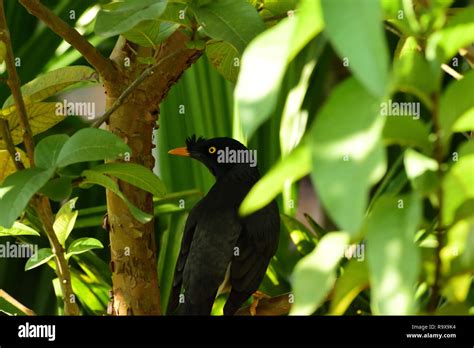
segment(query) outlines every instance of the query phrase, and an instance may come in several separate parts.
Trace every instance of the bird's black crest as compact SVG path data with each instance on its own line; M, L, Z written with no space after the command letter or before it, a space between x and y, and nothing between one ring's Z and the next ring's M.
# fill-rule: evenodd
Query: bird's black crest
M196 136L194 133L193 135L187 138L186 141L186 145L188 149L192 149L193 148L197 145L208 140L203 137L196 137Z

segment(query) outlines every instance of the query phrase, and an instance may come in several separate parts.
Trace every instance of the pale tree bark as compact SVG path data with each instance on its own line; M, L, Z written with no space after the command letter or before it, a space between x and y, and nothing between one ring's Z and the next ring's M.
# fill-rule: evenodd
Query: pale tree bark
M133 217L124 202L112 192L107 192L107 220L110 238L113 297L109 310L112 315L160 315L159 289L157 276L156 251L156 242L154 236L154 221L142 225ZM188 67L200 56L200 51L186 49L185 44L189 37L178 31L162 44L155 61L162 61L152 75L135 88L131 94L111 116L108 121L108 129L126 141L132 151L129 162L137 163L153 169L155 161L152 155L152 136L157 123L159 105L171 87ZM121 83L105 84L107 95L106 106L110 108L130 84L140 76L148 66L137 63L137 55L148 55L147 50L135 46L120 37L112 53L111 59L120 70L122 75L120 79ZM150 194L124 182L119 182L120 188L130 201L143 211L153 214L153 202Z

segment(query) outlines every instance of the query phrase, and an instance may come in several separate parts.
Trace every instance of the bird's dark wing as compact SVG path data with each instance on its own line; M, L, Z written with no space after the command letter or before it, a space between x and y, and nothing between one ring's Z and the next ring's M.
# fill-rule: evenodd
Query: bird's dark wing
M231 280L232 290L224 308L224 315L233 315L247 299L247 298L257 290L265 274L271 259L276 252L278 246L280 223L280 219L278 209L276 202L273 202L264 208L249 216L243 220L243 229L237 242L238 252L232 259L231 270Z
M220 207L215 204L209 204L209 200L207 200L206 209L200 211L201 214L194 230L194 234L185 266L183 275L184 301L183 310L179 313L189 315L209 315L218 289L225 277L225 273L228 266L232 259L234 249L241 230L241 223L237 216L236 211L225 207Z
M181 292L182 283L183 279L183 273L184 269L191 245L194 233L202 205L200 200L191 210L188 216L182 238L180 252L176 263L174 276L170 298L169 303L167 310L168 313L174 313L179 303L179 296Z

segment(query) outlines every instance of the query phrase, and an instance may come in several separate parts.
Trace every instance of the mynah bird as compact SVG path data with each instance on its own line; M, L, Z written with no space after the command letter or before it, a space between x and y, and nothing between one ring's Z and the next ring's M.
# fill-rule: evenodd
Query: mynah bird
M237 140L223 137L210 139L192 137L186 139L186 146L169 151L171 155L188 156L203 163L215 177L216 181L205 197L198 202L190 212L186 222L179 255L177 260L168 310L168 314L191 315L210 315L215 298L220 294L230 292L224 307L224 315L233 315L259 287L272 257L276 252L278 245L280 222L278 207L275 201L254 213L243 218L238 215L239 207L253 185L259 180L260 176L256 163L257 157L255 151L249 150ZM255 305L251 311L255 315Z

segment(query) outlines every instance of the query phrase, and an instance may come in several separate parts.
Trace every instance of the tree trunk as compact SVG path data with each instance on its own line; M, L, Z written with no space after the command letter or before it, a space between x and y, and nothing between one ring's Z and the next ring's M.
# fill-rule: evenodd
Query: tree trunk
M107 192L107 222L110 238L113 297L109 309L109 314L118 315L160 315L160 295L157 271L157 256L153 221L143 224L134 219L124 202L112 192ZM200 51L187 49L185 44L189 39L186 35L178 31L162 44L156 61L164 60L154 73L134 90L132 94L110 118L108 124L109 130L123 139L131 147L130 162L140 164L152 169L154 165L152 136L158 117L159 105L171 87L188 67L201 55ZM107 93L106 104L108 109L120 95L148 66L137 62L137 56L148 56L152 54L151 49L137 47L120 37L112 53L111 58L121 72L120 78L116 79L113 83L105 81L104 85ZM152 195L120 180L118 183L121 190L132 203L145 212L153 214Z

